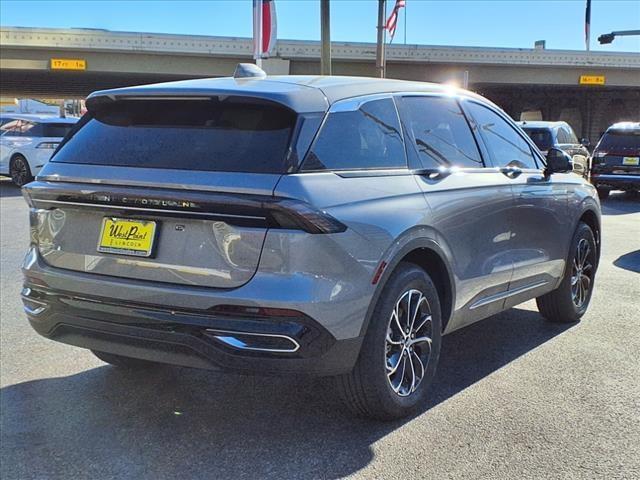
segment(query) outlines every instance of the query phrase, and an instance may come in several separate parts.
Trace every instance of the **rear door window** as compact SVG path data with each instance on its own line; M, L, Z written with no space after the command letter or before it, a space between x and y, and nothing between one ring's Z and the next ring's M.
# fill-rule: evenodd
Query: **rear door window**
M63 137L73 128L73 124L67 123L45 123L41 124L42 128L42 137Z
M120 100L96 106L83 121L84 125L62 145L53 158L53 162L99 165L230 172L261 173L284 173L286 156L292 130L296 120L295 113L279 104L240 97L218 97L209 99L154 99Z
M2 135L11 136L20 136L20 124L23 122L20 120L13 120L6 123L0 127L0 131Z
M566 126L562 128L566 131L566 132L568 143L573 144L578 144L579 142L573 130L570 126Z
M479 167L483 166L482 160L469 125L464 115L455 99L449 97L427 96L403 97L399 103L400 111L407 128L410 139L414 144L423 168L435 168L442 166Z
M566 144L570 143L567 133L563 127L559 127L557 133L557 137L559 145L560 144Z
M21 136L30 137L39 137L43 136L42 133L42 124L34 122L23 121L20 128L21 132Z
M392 98L367 101L356 110L331 112L327 117L315 141L302 166L302 170L341 170L405 168L407 164L398 116Z
M532 151L528 143L515 128L495 112L488 108L475 102L468 101L466 105L492 158L494 166L499 167L511 166L534 169L538 168Z
M553 146L553 138L551 130L544 128L525 128L524 131L532 140L540 150L545 151L549 149Z

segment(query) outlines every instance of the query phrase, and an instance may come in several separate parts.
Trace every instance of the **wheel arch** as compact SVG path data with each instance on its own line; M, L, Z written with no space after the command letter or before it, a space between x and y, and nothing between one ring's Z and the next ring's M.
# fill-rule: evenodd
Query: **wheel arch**
M599 216L593 208L587 207L583 212L578 220L578 224L582 222L588 225L591 229L594 235L596 243L597 254L596 258L596 262L599 263L601 248L601 224Z
M12 162L19 156L25 159L25 160L31 169L31 164L29 161L28 157L22 151L18 150L15 150L10 154L9 159L9 163L8 167L10 168Z
M363 324L361 332L362 337L366 333L376 304L387 282L400 263L407 262L414 264L427 272L435 284L441 306L442 320L442 331L444 332L453 314L455 302L455 285L454 276L445 251L437 242L429 238L414 238L396 251L386 262L383 273L378 281Z

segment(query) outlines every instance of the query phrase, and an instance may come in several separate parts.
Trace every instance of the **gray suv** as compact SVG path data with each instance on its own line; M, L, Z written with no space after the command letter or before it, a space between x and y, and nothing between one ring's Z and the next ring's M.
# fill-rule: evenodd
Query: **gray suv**
M349 77L266 76L244 68L236 77L187 81L96 92L87 99L88 111L24 194L30 206L31 245L24 262L23 304L33 329L47 338L90 349L103 361L127 368L145 368L160 362L191 367L242 372L332 376L347 405L358 414L383 419L398 418L421 408L436 370L443 335L535 297L543 317L552 322L577 322L589 306L600 250L600 207L594 187L572 172L567 154L552 148L545 160L531 140L497 106L470 92L424 83Z

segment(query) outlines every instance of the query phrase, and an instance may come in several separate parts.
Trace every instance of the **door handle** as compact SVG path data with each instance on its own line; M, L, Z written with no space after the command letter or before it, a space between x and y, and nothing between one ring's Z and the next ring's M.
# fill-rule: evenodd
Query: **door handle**
M506 176L511 179L514 179L518 177L522 172L523 171L519 168L514 166L509 166L505 167L500 167L500 172Z
M444 178L452 174L451 168L445 167L440 167L438 168L426 168L414 169L410 172L415 175L424 176L431 180L435 180Z

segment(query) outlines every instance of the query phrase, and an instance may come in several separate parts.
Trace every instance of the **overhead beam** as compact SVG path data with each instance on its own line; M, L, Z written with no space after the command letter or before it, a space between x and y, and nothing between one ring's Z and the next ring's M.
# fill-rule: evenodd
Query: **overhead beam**
M252 40L247 38L152 34L69 29L43 29L0 27L0 47L7 48L94 51L129 52L168 55L242 58L248 60L252 59ZM469 47L413 45L398 45L386 46L386 57L388 62L485 64L498 65L557 66L633 68L640 69L640 54L625 52L591 52L567 50ZM321 55L321 43L316 41L279 40L274 57L293 60L317 60ZM373 61L376 56L375 43L362 43L332 42L332 60Z

